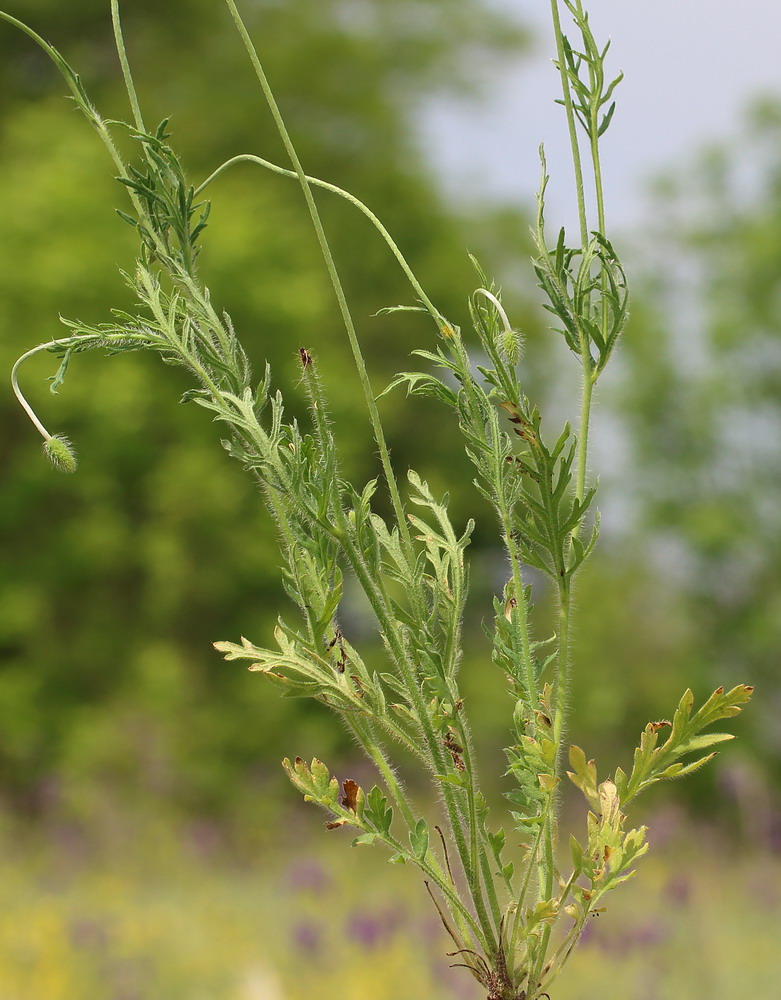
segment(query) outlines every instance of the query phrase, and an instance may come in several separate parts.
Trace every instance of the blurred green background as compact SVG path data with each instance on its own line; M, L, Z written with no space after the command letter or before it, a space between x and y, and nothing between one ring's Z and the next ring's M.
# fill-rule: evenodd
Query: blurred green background
M465 978L442 978L445 945L413 876L326 839L318 816L298 805L277 764L282 755L320 756L339 774L365 767L324 708L278 698L259 678L219 659L210 642L245 634L262 644L284 606L272 527L251 481L227 458L205 413L176 402L186 386L180 373L144 356L79 357L58 397L46 389L57 363L38 359L24 372L24 387L48 427L74 438L82 460L77 476L60 478L42 459L37 436L7 389L1 396L0 601L0 1000L39 998L296 1000L300 997L477 996ZM755 701L734 726L741 739L697 779L659 791L649 802L657 856L601 923L561 998L577 997L772 996L769 928L781 912L776 854L781 848L781 691L776 672L781 633L781 108L768 99L752 109L736 149L710 148L649 195L648 225L619 239L634 260L634 312L619 359L600 393L592 468L600 477L603 543L579 583L573 737L606 769L625 762L644 723L668 715L686 685L703 697L718 684L755 683ZM578 374L546 326L531 277L527 206L448 203L412 129L421 100L478 94L496 60L522 58L528 36L485 0L374 0L349 7L337 0L247 4L248 17L307 170L349 189L380 212L440 309L464 327L473 278L467 248L502 285L512 319L524 332L528 394L558 415L573 416ZM133 265L133 235L112 211L123 199L100 144L64 100L61 79L31 43L5 26L0 31L0 366L5 372L28 347L59 335L58 314L97 322L128 301L118 268ZM295 184L244 165L215 182L201 271L217 302L229 310L258 370L266 357L292 408L300 403L295 351L302 345L316 352L331 398L347 476L358 482L377 474L374 451L331 291ZM196 183L229 155L251 151L283 163L285 158L224 9L206 0L126 3L125 30L148 122L171 115L175 143ZM486 657L480 623L503 576L491 514L481 505L450 414L396 394L382 406L394 457L452 495L455 523L477 513L464 685L478 732L484 779L499 806L508 700ZM406 366L410 349L433 346L432 327L414 314L375 317L381 307L412 300L402 275L364 218L342 202L319 198L377 388ZM6 2L5 10L28 21L67 54L105 117L127 116L105 0ZM674 950L681 936L707 953L711 983ZM541 629L549 613L544 592L537 598ZM747 189L742 174L750 161L756 181ZM653 969L658 988L643 993Z

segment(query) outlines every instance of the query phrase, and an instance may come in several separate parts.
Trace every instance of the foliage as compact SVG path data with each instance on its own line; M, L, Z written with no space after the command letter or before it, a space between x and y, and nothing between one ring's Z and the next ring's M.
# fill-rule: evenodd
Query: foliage
M189 183L165 122L152 130L146 126L126 57L116 0L112 1L115 38L133 115L130 126L102 119L68 62L39 36L7 14L0 15L32 37L58 67L76 104L101 139L129 196L130 211L120 213L139 238L138 260L126 278L136 304L100 324L66 320L67 335L24 352L11 375L17 397L61 466L75 464L69 443L46 430L18 387L19 365L43 351L61 359L53 385L61 383L72 356L89 351L151 351L186 373L190 386L180 399L209 411L224 433L223 448L255 477L278 528L287 591L299 611L294 625L279 618L274 649L222 641L215 646L230 659L243 659L293 697L312 697L333 711L373 762L383 786L366 791L350 778L339 781L321 760L283 762L293 785L328 814L327 828L352 827L356 845L383 844L395 862L417 866L462 964L494 1000L533 1000L547 994L604 895L631 876L646 847L644 826L626 831L624 807L648 785L693 771L712 757L686 758L730 737L701 732L715 721L735 715L752 694L749 686L717 690L692 717L693 697L687 690L670 724L650 723L642 736L632 771L597 783L596 767L577 746L570 749L571 776L590 804L585 847L572 838L572 872L560 872L556 856L562 756L567 728L573 582L597 541L597 521L588 517L597 490L587 483L588 429L594 390L628 317L628 290L622 265L606 234L598 141L612 120L613 106L603 111L619 79L605 86L604 49L598 48L579 0L564 0L583 45L575 50L561 30L558 4L551 5L564 104L569 124L579 203L580 243L570 248L562 231L553 250L546 241L544 199L547 180L544 156L536 231L536 275L565 342L582 369L579 429L574 436L569 424L547 445L539 411L526 397L518 377L518 338L495 287L482 274L470 308L478 346L471 356L460 330L434 305L386 229L353 196L344 196L369 217L405 272L420 305L433 319L440 341L435 351L415 351L445 375L408 371L395 379L413 394L431 395L452 409L476 474L477 492L493 507L509 563L509 580L494 603L493 660L507 676L513 707L508 773L518 787L509 792L515 829L528 850L520 866L504 858L505 832L489 827L489 811L478 777L472 735L457 677L462 657L461 626L469 579L464 556L475 524L457 532L450 519L447 495L438 499L420 475L410 471L407 513L356 329L313 193L320 182L307 176L235 1L227 2L307 205L340 311L380 459L389 508L384 517L372 504L378 480L356 489L343 473L315 350L299 348L300 375L309 406L308 428L290 414L267 366L259 384L229 315L215 307L197 266L209 209L202 192L236 156L197 188ZM386 652L386 670L374 670L345 635L339 617L346 570L364 593ZM443 826L418 813L401 785L385 745L388 741L413 757L431 776L442 802ZM541 642L533 630L528 566L548 576L559 601L555 637ZM577 123L585 130L596 195L597 229L588 231ZM139 165L128 162L114 138L123 129L137 142ZM671 725L668 741L658 746L659 729Z

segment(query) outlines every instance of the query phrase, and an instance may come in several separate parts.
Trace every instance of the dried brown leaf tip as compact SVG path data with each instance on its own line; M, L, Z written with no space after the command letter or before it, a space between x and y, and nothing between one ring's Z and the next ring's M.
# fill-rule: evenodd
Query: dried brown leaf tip
M672 723L668 720L659 720L657 721L653 721L648 724L650 730L655 732L665 727L671 727Z
M339 805L344 809L348 810L357 816L362 806L363 798L363 792L359 785L353 780L348 778L343 781L340 795L339 796ZM326 829L331 830L347 825L353 825L350 819L344 817L340 817L332 821L326 822Z
M360 789L357 783L351 779L345 779L342 786L341 806L354 812L357 812L357 808L358 794Z

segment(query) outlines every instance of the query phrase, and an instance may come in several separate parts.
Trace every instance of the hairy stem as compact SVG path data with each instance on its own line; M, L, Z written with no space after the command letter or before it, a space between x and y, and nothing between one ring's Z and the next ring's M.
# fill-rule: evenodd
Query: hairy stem
M417 821L404 792L388 759L380 748L378 739L370 724L347 717L347 722L364 751L374 763L382 777L387 789L410 831L415 829ZM475 927L471 916L461 900L456 888L452 881L444 872L433 850L429 847L424 860L426 867L425 871L433 878L440 890L446 893L448 899L453 905L453 914L463 936L468 941Z
M421 726L435 774L446 774L449 769L441 741L435 733L413 666L409 662L403 643L397 633L397 627L386 605L387 599L369 573L360 553L348 535L343 538L342 543L349 562L362 588L369 599L393 658L400 670L416 716ZM485 905L478 872L472 868L469 849L464 835L455 794L446 782L440 782L440 789L448 817L448 821L482 932L482 944L493 955L496 950L493 931Z

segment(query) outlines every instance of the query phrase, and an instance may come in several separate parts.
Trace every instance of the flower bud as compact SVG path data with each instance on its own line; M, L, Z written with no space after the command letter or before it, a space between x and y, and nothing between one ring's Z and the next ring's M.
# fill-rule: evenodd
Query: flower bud
M501 350L509 364L514 367L518 364L521 354L521 334L516 329L508 328L501 333Z
M43 445L44 452L55 469L65 473L72 473L76 471L77 463L75 451L70 441L64 435L55 435L48 438Z

